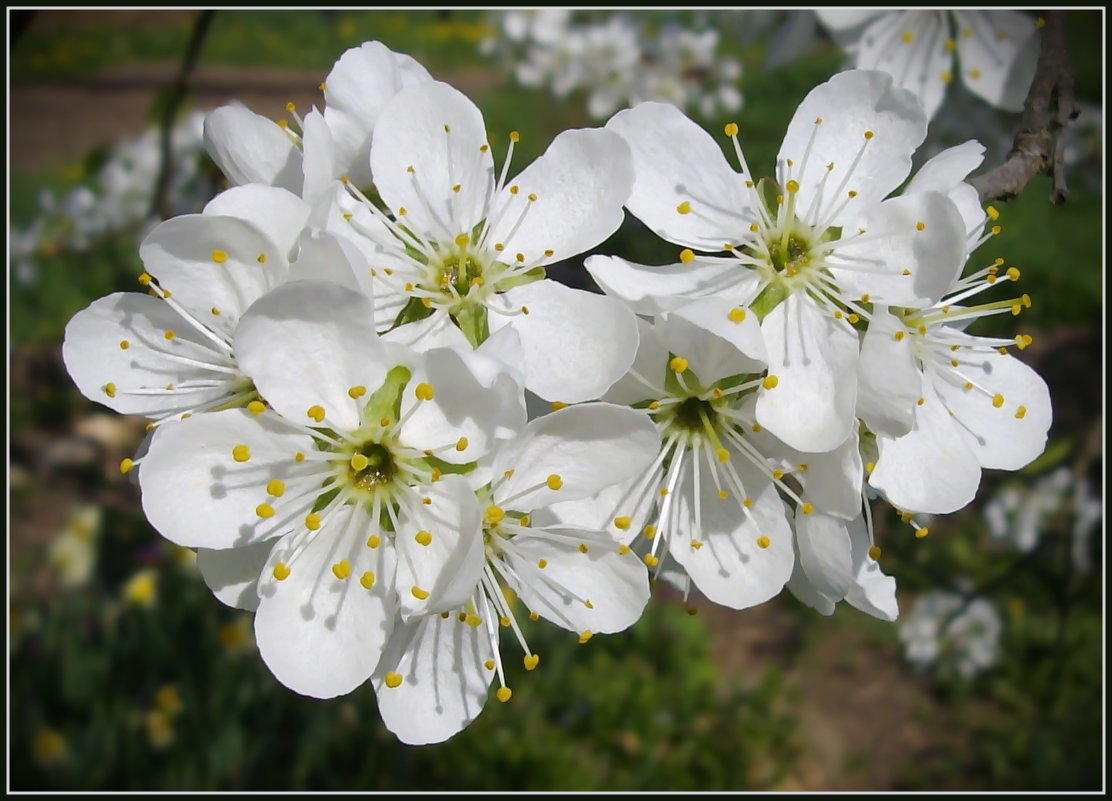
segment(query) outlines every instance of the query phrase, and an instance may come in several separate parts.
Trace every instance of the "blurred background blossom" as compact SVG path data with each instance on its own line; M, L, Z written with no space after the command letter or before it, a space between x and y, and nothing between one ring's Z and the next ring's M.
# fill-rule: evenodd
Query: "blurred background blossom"
M1098 790L1103 784L1103 380L1103 209L1102 11L1065 12L1081 116L1068 132L1069 204L1048 205L1049 179L1039 177L1016 202L998 205L1002 230L990 246L1020 268L1035 305L1018 320L1002 314L974 332L988 336L1034 336L1022 355L1050 384L1055 416L1046 453L1017 476L988 473L973 506L930 521L930 536L919 540L882 504L872 510L885 573L896 577L902 620L890 625L848 608L823 618L786 595L741 613L719 608L658 585L643 620L629 632L589 642L538 627L527 635L544 660L507 704L490 705L470 729L444 744L421 749L403 747L382 727L370 688L330 702L302 698L280 687L257 658L250 615L215 604L197 573L194 553L165 543L145 521L135 484L118 467L145 440L145 420L114 415L79 395L59 358L62 329L73 314L109 292L137 289L137 243L152 222L162 111L197 26L196 10L11 11L9 201L9 783L17 791L335 790ZM220 186L198 143L205 111L236 100L273 119L322 102L318 86L342 51L371 39L408 54L476 100L495 141L518 129L517 165L530 163L561 129L602 124L612 112L645 99L673 101L711 131L737 121L752 164L772 164L784 129L805 93L842 67L845 54L806 10L500 11L414 9L391 11L219 11L212 17L174 125L168 215L197 210ZM931 126L924 156L974 137L989 146L987 164L998 163L1010 147L1019 115L993 109L955 84ZM598 250L647 263L671 263L676 254L629 217ZM552 267L552 277L589 288L581 259Z

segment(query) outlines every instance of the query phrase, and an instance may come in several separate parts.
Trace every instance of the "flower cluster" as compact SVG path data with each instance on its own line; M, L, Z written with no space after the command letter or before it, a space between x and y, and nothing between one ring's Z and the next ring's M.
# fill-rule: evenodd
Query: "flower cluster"
M845 72L807 95L789 128L774 178L756 180L743 160L737 124L726 127L743 172L730 169L717 144L674 106L648 102L620 112L602 128L564 131L533 164L513 174L514 131L497 166L482 113L469 99L407 57L372 41L345 53L322 84L326 108L274 122L237 106L218 109L205 122L205 145L232 185L202 209L158 224L140 246L146 294L118 293L94 302L68 324L62 356L81 392L119 412L149 417L151 436L120 469L137 474L145 515L167 540L197 551L197 567L218 600L254 612L254 641L276 679L304 696L331 698L371 682L386 726L406 743L442 742L480 714L492 686L499 702L511 699L514 665L503 661L502 636L520 648L524 671L539 667L522 618L547 620L583 641L633 625L657 576L733 609L749 607L788 590L827 614L842 600L885 620L896 618L895 582L879 569L867 494L877 492L915 524L915 515L949 512L971 501L983 467L1017 469L1042 451L1051 414L1046 386L1004 346L1028 344L967 335L965 326L985 314L1023 310L1029 299L967 303L994 283L1018 279L1018 270L995 263L962 278L963 264L986 238L984 212L961 180L980 160L975 142L946 152L924 166L896 198L927 124L922 107L881 72ZM571 289L546 278L545 266L594 249L619 228L626 208L681 251L678 265L648 268L614 256L591 256L585 264L606 294Z
M816 14L820 22L845 49L856 68L884 70L893 75L897 85L914 93L924 105L928 117L933 117L943 102L948 85L958 77L965 88L992 106L1007 111L1020 111L1035 73L1038 52L1037 19L1024 13L1008 10L957 10L949 11L911 10L817 9Z
M535 88L547 87L559 98L581 90L587 93L587 114L596 119L604 119L622 107L649 100L669 102L681 108L693 106L705 117L720 111L734 112L741 108L742 98L736 86L742 67L735 59L718 55L719 35L716 27L686 28L673 19L657 26L646 16L609 12L585 12L577 15L568 9L515 10L495 12L499 34L480 43L483 53L497 57L523 86Z

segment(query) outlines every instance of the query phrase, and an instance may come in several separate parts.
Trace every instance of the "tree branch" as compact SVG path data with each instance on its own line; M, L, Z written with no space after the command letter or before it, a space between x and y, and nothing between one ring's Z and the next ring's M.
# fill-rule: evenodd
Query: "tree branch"
M1068 197L1063 156L1065 143L1064 134L1066 127L1079 115L1074 103L1074 80L1066 42L1064 17L1061 11L1051 11L1044 14L1045 24L1042 29L1040 50L1035 75L1025 102L1019 130L1004 163L985 173L969 178L968 182L977 189L981 202L996 200L1010 201L1018 197L1035 175L1044 174L1053 177L1053 190L1048 200L1053 204L1064 203Z

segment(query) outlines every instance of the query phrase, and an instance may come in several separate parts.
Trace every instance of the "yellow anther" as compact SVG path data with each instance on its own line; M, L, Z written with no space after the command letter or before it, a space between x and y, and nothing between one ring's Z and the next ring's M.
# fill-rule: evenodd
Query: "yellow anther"
M333 565L331 569L336 578L343 580L349 577L351 570L349 562L346 560L341 560L341 561Z
M497 689L496 696L499 701L504 703L509 701L512 696L512 690L508 687L504 686Z
M767 536L761 535L763 536L758 537L756 541L757 545L762 549L767 549L770 545L770 540Z
M785 187L788 192L793 194L799 191L799 183L794 180L790 180L786 183Z
M973 386L974 386L972 382L966 382L963 386L964 390L969 390L973 388Z
M663 497L667 496L669 493L668 489L663 487L659 489L659 494L662 498Z
M245 462L249 460L250 456L250 450L248 445L236 445L232 450L232 455L234 460L238 462Z
M593 634L590 630L585 630L579 635L578 641L580 644L584 644L592 638Z
M295 462L300 463L304 461L305 457L304 453L300 452L296 452L294 458Z
M894 332L893 337L895 341L901 341L906 337L905 331L901 330L897 330L899 331Z
M462 621L473 628L477 628L482 623L482 619L477 614L465 614Z
M538 560L537 565L539 569L544 569L547 565L547 561L543 558Z
M284 562L279 562L273 567L272 574L276 580L281 581L285 580L290 574L290 569Z
M313 405L306 412L307 416L319 423L323 421L325 415L325 411L321 405Z
M747 315L745 310L739 307L735 307L728 312L728 317L731 322L740 323L744 321Z
M680 214L687 214L691 212L691 205L689 201L684 201L676 207L676 211Z
M920 539L926 537L929 533L929 529L924 527L922 528L918 528L915 532L915 537Z
M901 35L901 40L905 43L912 43L915 39L913 32L909 31L904 31Z
M685 249L680 252L679 256L681 263L685 264L690 263L695 260L695 256L694 252L690 249Z
M1044 28L1047 24L1045 18L1041 17L1036 19L1035 25L1036 23L1036 28L1040 29Z
M419 600L424 600L428 598L430 594L426 591L414 585L410 591L413 596L414 597Z
M732 122L728 123L724 126L724 131L727 136L732 137L737 135L739 130L738 125Z
M728 450L723 447L718 447L715 451L716 458L719 462L724 463L728 461L730 457Z
M994 206L988 205L985 210L988 217L994 221L998 219L1000 215L997 209Z
M127 350L130 346L129 340L122 340L118 343L121 350Z
M864 132L864 137L866 140L870 140L875 137L873 136L875 135L873 131L869 130L868 130Z
M590 600L584 600L584 604L585 608L589 609L593 609L594 607Z
M656 527L653 525L647 525L642 529L642 534L646 539L651 539L655 536L656 532Z
M305 518L304 522L307 529L317 531L321 526L321 517L315 513L310 513Z
M585 543L580 543L578 546L578 550L584 554L588 553L589 549Z
M368 538L366 542L366 546L372 549L374 549L378 547L381 541L377 535L372 534Z
M539 662L539 656L536 654L525 654L523 660L525 669L529 671L534 670L537 666Z
M762 431L763 429L758 423L754 423L751 429L752 433L758 433Z
M538 198L538 196L534 193L530 193L528 196L528 200L531 202L535 202Z
M384 677L384 682L387 687L392 689L396 688L402 684L403 678L401 675L394 672L387 672Z
M701 541L696 540L692 540L690 544L691 548L695 550L699 550L703 547L704 543Z
M674 371L678 373L683 373L688 369L689 363L684 357L675 356L669 362L669 367Z
M278 479L273 479L268 482L266 489L268 494L275 497L280 497L284 494L285 488L285 483Z
M764 378L762 382L762 386L766 389L770 390L774 388L778 385L778 380L777 376L773 375L769 375Z
M847 317L848 322L852 324L856 324L860 320L859 316L855 313L850 313Z
M117 388L113 382L109 382L104 386L103 390L107 397L114 398L116 394Z
M218 308L214 307L210 308L210 313L215 316L219 316L221 314Z
M509 136L509 140L514 143L520 142L520 133L516 130L510 132Z
M485 512L485 516L488 522L492 525L498 525L505 517L505 513L503 509L497 506L487 506Z
M414 538L417 543L423 546L429 546L432 541L431 533L425 530L421 530L416 534Z
M925 230L926 226L925 222L921 221L920 221L916 223L916 229L917 231L921 231Z
M381 428L385 428L389 427L392 423L391 418L387 417L382 417L379 421L379 425Z
M524 262L525 260L525 254L518 252L515 257L517 262Z
M216 263L220 263L221 264L226 262L228 258L228 254L222 250L214 250L211 255L212 260Z
M125 458L121 460L119 467L121 474L126 474L130 472L134 465L133 460L129 458Z
M367 571L362 574L359 580L360 584L366 589L371 590L376 580L375 572Z
M460 437L457 441L455 445L455 451L461 452L467 449L468 445L468 439L465 437Z
M529 614L529 619L534 622L538 621L539 619L539 615L536 611L531 611Z
M614 525L619 529L624 530L628 530L632 522L630 517L626 516L619 516L614 519Z
M865 464L865 472L870 473L875 469L875 463L870 461Z
M755 233L759 232L760 228L760 226L756 223L751 223L749 228L751 232Z
M644 564L648 567L655 567L659 563L659 559L652 554L648 553L644 555L643 560Z
M980 78L982 73L979 69L973 69L968 72L970 78L975 80Z
M874 545L868 549L868 556L875 561L879 560L881 554L881 550L878 546Z
M916 402L918 406L923 406L925 403L925 398L923 397L919 397Z
M468 244L470 240L469 235L465 233L461 233L456 236L454 241L457 246L462 247Z
M623 544L622 543L619 547L618 551L620 555L624 555L629 553L630 551L629 547Z
M1001 226L997 225L991 227L990 232L993 235L999 235L1002 230Z
M452 191L455 193L459 193L460 192L462 187L460 184L457 184L452 187Z
M556 474L552 474L547 477L546 482L548 488L555 491L560 489L563 485L562 478Z
M432 501L431 497L425 496L427 497L422 498L422 504L427 505L431 505Z
M725 500L729 498L729 493L725 490L719 490L717 494L718 498Z
M802 504L801 511L802 509L803 514L808 515L812 514L814 510L813 504L806 502Z
M567 407L569 404L559 401L555 401L550 404L551 411L555 412Z
M495 668L495 664L493 660L487 660L483 663L486 670L492 670Z
M1026 414L1026 409L1024 405L1018 406L1014 416L1017 419L1023 419Z
M993 396L992 401L992 405L996 408L1000 408L1004 402L1004 398L1002 394L997 393Z
M406 207L399 207L397 212L398 216L405 216L409 213Z
M432 400L435 394L432 385L423 382L418 384L415 390L415 394L418 399L424 401Z
M939 76L942 82L947 84L953 81L953 75L949 70L941 72Z
M659 409L660 405L659 401L653 400L648 406L649 411L655 411Z
M364 470L369 465L369 458L361 453L357 452L351 455L350 464L351 468L357 472Z
M146 286L150 285L153 279L151 275L145 272L139 275L137 280L141 285Z
M247 404L247 410L253 415L261 414L266 408L265 404L257 400L253 400Z
M351 398L356 399L366 394L366 387L361 385L356 385L348 389L348 393Z
M781 480L784 475L784 470L777 468L772 470L771 475L774 480Z
M264 502L257 506L255 512L261 518L267 518L272 517L275 513L274 508L269 504Z
M430 479L433 483L441 480L442 474L439 468L433 467L430 474Z
M1011 280L1015 281L1019 280L1021 274L1018 268L1013 267L1009 267L1006 272L1007 277Z
M164 337L166 340L170 340L174 339L176 335L173 330L166 330L164 333Z

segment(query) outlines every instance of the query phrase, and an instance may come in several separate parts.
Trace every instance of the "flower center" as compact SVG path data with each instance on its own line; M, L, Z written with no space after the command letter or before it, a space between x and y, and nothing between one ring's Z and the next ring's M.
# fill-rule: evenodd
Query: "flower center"
M397 466L388 448L380 443L371 442L365 444L353 454L348 468L351 485L359 489L372 490L378 486L388 484L393 478L397 470Z
M802 236L793 231L785 237L775 237L767 244L769 260L777 273L787 277L794 277L811 262L811 247L809 242Z

